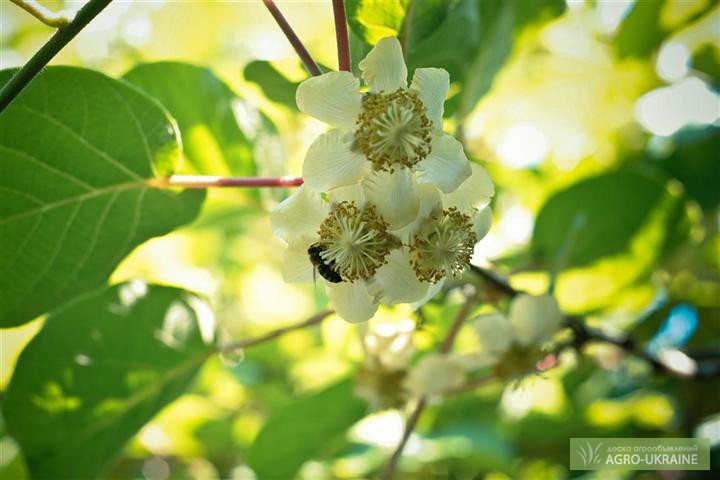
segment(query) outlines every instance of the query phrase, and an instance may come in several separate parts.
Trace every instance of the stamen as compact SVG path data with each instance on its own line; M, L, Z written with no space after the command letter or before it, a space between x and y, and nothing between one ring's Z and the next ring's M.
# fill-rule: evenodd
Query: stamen
M363 99L363 109L358 119L358 127L355 134L359 149L373 163L374 170L394 171L395 167L412 167L428 156L431 150L431 131L432 123L426 114L426 108L415 91L401 89L389 94L366 94Z
M456 276L463 272L469 263L473 253L474 246L477 242L477 237L472 228L472 221L470 216L461 213L455 208L451 208L442 211L420 228L419 232L415 235L410 246L411 263L418 278L422 281L434 283L447 276Z
M373 276L379 267L387 263L387 256L391 250L400 246L399 239L387 232L388 225L377 212L374 206L369 204L362 209L358 208L354 202L344 201L332 205L329 215L322 223L319 230L320 242L324 248L320 255L328 263L333 263L333 268L342 276L343 280L352 281L359 279L367 280Z

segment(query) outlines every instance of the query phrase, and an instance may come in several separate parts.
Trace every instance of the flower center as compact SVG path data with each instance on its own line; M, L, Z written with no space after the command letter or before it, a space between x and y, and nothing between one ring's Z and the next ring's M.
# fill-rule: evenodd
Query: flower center
M410 246L411 263L418 278L422 281L434 283L449 275L455 276L464 271L470 261L477 238L472 229L471 217L461 213L454 207L441 212L438 216L426 223L414 237Z
M358 127L355 134L360 150L372 163L375 170L393 171L396 165L410 168L428 156L431 150L431 121L426 114L426 109L416 92L405 89L400 89L392 93L367 94L363 98L363 108L358 120Z
M321 224L319 229L320 243L324 248L320 255L328 263L332 263L335 270L342 276L343 280L352 281L359 279L367 280L373 276L379 267L387 263L386 258L391 249L399 247L400 243L398 239L387 232L388 225L377 212L374 206L368 205L361 209L356 206L354 202L343 201L332 205L329 215Z

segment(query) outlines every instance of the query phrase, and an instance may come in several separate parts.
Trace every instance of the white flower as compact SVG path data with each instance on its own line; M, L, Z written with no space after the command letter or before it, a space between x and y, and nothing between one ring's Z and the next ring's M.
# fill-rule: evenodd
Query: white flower
M463 365L452 355L430 354L425 356L414 366L410 370L403 384L404 387L412 397L431 396L439 395L453 388L461 386L464 382L466 377Z
M397 323L386 322L370 325L363 339L363 344L366 354L366 366L373 368L377 367L386 371L397 371L406 369L409 361L415 350L412 336L416 325L410 318Z
M511 302L507 316L497 312L478 317L472 323L480 344L480 351L476 354L469 355L465 363L475 368L481 368L491 366L497 363L504 354L514 345L524 348L535 347L549 339L562 324L563 316L555 299L549 295L532 296L527 294L519 294Z
M422 184L418 186L419 208L415 220L402 228L393 232L403 243L402 247L392 252L389 261L397 265L410 265L414 274L406 280L407 290L415 292L425 291L425 295L414 305L417 306L425 302L438 292L447 278L459 275L467 268L476 243L486 235L491 225L492 215L488 204L494 192L494 187L488 175L481 166L473 163L471 176L452 194L442 195L434 186ZM383 292L398 279L390 277L384 272L376 277L376 283L380 288L384 303L397 303L397 299L390 297Z
M433 184L444 193L452 192L471 174L470 166L460 143L442 131L443 106L449 87L449 75L445 70L436 68L417 68L408 89L407 72L399 41L392 36L380 40L359 65L363 79L370 89L364 96L360 91L360 80L351 73L343 71L326 73L306 80L297 88L296 97L299 110L331 125L337 129L320 136L310 148L304 163L303 176L308 188L326 193L334 188L359 182L374 172L391 172L407 169L417 173L417 182ZM407 185L395 182L390 187L409 189Z
M372 318L382 298L396 303L414 302L425 295L427 286L417 282L410 264L399 261L397 253L402 243L391 231L399 226L390 215L386 218L383 213L394 210L384 203L377 205L367 200L364 190L357 185L337 189L325 196L301 186L289 197L275 208L271 214L273 233L288 243L283 262L283 276L287 282L311 282L318 273L318 279L325 279L329 299L339 316L350 322L360 322Z

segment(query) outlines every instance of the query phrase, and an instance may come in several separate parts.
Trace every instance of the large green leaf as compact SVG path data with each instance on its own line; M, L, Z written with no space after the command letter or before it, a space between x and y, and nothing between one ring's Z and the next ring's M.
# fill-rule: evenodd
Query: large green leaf
M285 105L294 110L296 110L295 93L299 83L290 81L277 70L268 62L257 60L249 63L244 70L244 76L247 81L252 82L258 85L269 100Z
M187 172L214 175L254 175L256 171L253 152L252 134L236 116L240 98L209 69L180 62L158 62L138 65L124 75L126 79L160 101L176 119L182 134L184 153L189 162ZM248 106L243 104L241 110Z
M634 56L641 57L648 55L659 45L668 32L661 26L660 17L666 0L653 0L651 1L636 1L619 28L615 40L615 45L617 52L620 57Z
M464 75L464 88L460 97L459 114L463 116L469 113L481 97L490 90L494 79L512 52L514 41L519 31L530 23L546 20L563 12L565 7L565 2L561 0L539 0L528 2L511 2L499 0L487 0L477 3L478 13L480 21L480 39L478 48Z
M157 103L131 86L93 71L70 67L49 67L0 115L0 321L0 327L19 325L105 282L116 266L132 249L149 238L167 233L195 218L205 198L202 191L175 192L151 187L155 175L170 175L181 158L178 135L172 121ZM14 72L0 71L0 84L4 84Z
M582 181L552 196L542 208L538 214L532 240L532 249L538 259L551 264L562 254L564 266L585 266L601 258L623 253L632 247L633 240L640 234L646 235L648 242L652 242L652 251L643 252L656 259L666 250L684 238L690 228L685 196L673 183L657 176L630 170L622 170L605 174Z
M348 0L346 4L349 24L353 31L369 44L374 44L383 37L392 36L408 36L411 42L416 39L421 39L432 33L444 20L449 9L456 1L438 0Z
M8 431L20 444L33 478L95 478L132 436L163 407L182 393L213 348L208 342L212 333L212 316L201 300L179 289L148 285L136 281L96 291L49 315L44 327L22 352L2 405Z
M249 453L248 462L257 475L259 480L291 479L304 462L319 454L324 446L330 443L333 438L342 434L366 413L367 406L363 401L354 396L351 380L345 380L313 395L299 400L285 408L271 417L260 432Z

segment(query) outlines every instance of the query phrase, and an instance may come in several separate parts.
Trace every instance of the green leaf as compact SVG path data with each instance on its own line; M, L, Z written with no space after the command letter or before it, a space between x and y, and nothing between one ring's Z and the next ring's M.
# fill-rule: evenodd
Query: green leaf
M354 396L352 380L345 380L315 394L298 400L270 418L258 435L249 453L248 462L257 475L259 480L282 479L289 479L293 477L304 462L319 454L324 446L330 443L333 438L339 436L365 415L367 408L365 403Z
M496 75L505 63L512 52L515 38L520 30L530 23L545 20L561 14L564 10L564 2L557 0L540 0L529 2L512 2L497 0L489 0L478 3L481 36L478 48L465 74L464 88L461 95L458 113L462 116L467 115L473 108L480 98L489 91Z
M212 175L231 175L248 176L255 175L256 171L253 153L252 132L236 117L237 107L241 102L237 95L209 69L179 62L158 62L138 65L124 75L124 79L134 84L161 102L177 121L182 134L184 153L189 162L187 173L196 173ZM242 104L244 109L248 108L247 104Z
M34 478L95 478L132 436L164 406L176 398L184 391L203 362L214 349L206 342L212 334L212 317L201 300L179 289L148 285L137 281L99 290L49 315L44 327L22 352L7 391L3 409L8 431L20 445Z
M402 28L406 12L406 2L401 0L347 0L346 5L348 22L352 30L368 43L373 45L383 37L392 36L398 36Z
M244 70L244 76L246 80L257 84L269 100L285 105L294 110L296 109L295 92L299 84L298 82L292 82L285 77L268 62L257 60L249 63Z
M660 23L660 17L666 0L653 0L651 1L636 1L631 10L620 25L614 41L617 52L620 58L632 56L637 57L644 57L650 54L662 41L668 32L663 29Z
M538 260L552 264L560 254L568 234L574 229L573 225L580 221L581 227L573 235L571 244L563 256L563 262L566 267L587 265L601 258L623 253L632 247L632 242L637 235L644 234L656 245L646 253L654 259L686 237L689 229L689 222L685 199L681 189L665 179L639 172L628 170L620 170L584 180L552 196L541 209L537 217L531 247Z
M120 261L139 244L152 237L165 234L195 218L203 202L204 191L175 192L151 187L155 175L170 175L180 159L179 138L172 121L158 104L131 86L93 71L70 67L49 67L0 115L0 252L0 326L7 327L22 324L76 296L102 285ZM6 83L14 71L0 71L0 84Z
M365 41L373 46L381 38L389 36L409 36L410 42L425 38L441 25L454 1L436 0L349 0L346 2L348 19L351 29Z

